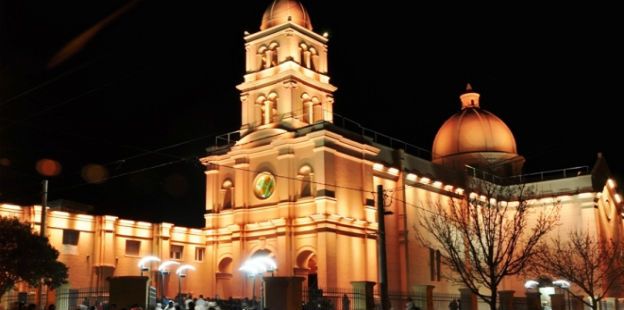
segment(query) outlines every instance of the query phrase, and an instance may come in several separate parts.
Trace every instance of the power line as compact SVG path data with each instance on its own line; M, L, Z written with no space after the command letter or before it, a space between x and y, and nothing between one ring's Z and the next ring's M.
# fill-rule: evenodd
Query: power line
M367 191L361 188L357 188L344 186L339 186L339 185L321 182L315 181L310 181L310 184L322 185L324 186L343 189L373 194L377 193L373 190ZM217 166L249 172L256 173L260 173L265 171L247 169L225 165L210 163ZM273 177L299 181L299 179L295 177L284 176L277 174L273 174Z
M5 106L15 101L20 98L45 87L65 77L82 70L92 65L96 61L91 61L80 65L59 75L44 82L38 85L23 91L16 95L7 99L0 103L0 110Z
M31 119L41 115L79 99L97 92L119 81L120 80L115 80L106 83L97 87L63 101L32 114L24 118L14 121L3 127L0 130L1 131L11 127L17 124Z
M169 166L183 162L187 161L192 158L197 158L193 157L189 157L187 158L183 158L176 160L171 161L158 164L148 167L138 169L130 171L116 175L105 178L95 183L99 184L108 181L135 174L151 170ZM64 187L50 192L53 193L60 192L69 190L77 188L88 185L93 185L93 183L84 182L70 186Z

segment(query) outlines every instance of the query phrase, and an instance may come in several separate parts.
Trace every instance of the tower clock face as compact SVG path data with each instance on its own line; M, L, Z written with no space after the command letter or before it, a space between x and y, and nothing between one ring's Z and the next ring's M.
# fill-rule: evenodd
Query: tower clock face
M271 173L267 172L262 172L255 177L254 182L254 192L257 197L261 199L266 199L270 197L273 193L275 188L275 178Z

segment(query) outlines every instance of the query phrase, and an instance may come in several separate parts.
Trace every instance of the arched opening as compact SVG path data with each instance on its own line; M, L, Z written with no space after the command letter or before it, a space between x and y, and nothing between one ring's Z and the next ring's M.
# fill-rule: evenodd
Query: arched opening
M224 298L228 298L232 296L231 291L231 283L232 275L233 261L231 257L223 257L218 264L218 272L216 273L217 287L216 292L219 296Z
M266 61L265 52L266 54L267 48L265 45L263 45L258 48L256 56L257 58L257 64L259 64L259 70L261 70L267 68L268 68L268 64Z
M320 121L323 119L323 112L321 102L319 98L315 96L315 97L312 98L312 114L313 116L312 123Z
M299 170L298 174L298 178L301 182L299 194L299 198L313 197L313 184L312 180L313 174L311 166L307 165L303 165Z
M317 275L318 266L317 265L317 258L315 253L311 250L302 250L297 256L296 263L297 265L294 269L294 274L297 276L301 276L306 278L306 281L304 281L304 287L309 288L318 288Z
M314 47L310 47L309 49L311 56L310 66L309 68L316 71L316 69L318 66L318 58L319 60L318 52Z
M255 298L256 299L263 294L263 287L262 285L263 281L263 277L267 276L268 273L259 272L261 273L253 274L247 273L245 276L246 282L245 286L245 290L247 297ZM249 256L243 264L247 264L249 260L260 257L268 257L274 259L273 256L274 256L271 250L265 248L263 249L259 249L253 252L253 254ZM274 271L272 269L270 277L272 276Z
M266 101L266 97L264 95L260 95L256 98L255 102L254 117L254 126L258 126L264 124L263 115L263 110L264 102Z
M234 189L232 181L228 179L226 179L223 183L221 188L222 194L222 209L225 210L233 208L233 191Z
M302 42L301 42L299 46L300 50L300 62L299 60L300 65L308 67L304 64L306 64L306 60L305 62L306 57L306 53L310 53L308 51L308 45Z
M269 45L269 49L267 52L267 57L270 62L270 65L271 67L279 65L278 64L278 51L279 45L277 42L273 42Z
M253 255L252 253L252 258L256 257L265 256L269 256L269 257L273 256L271 251L267 249L262 249L255 251Z
M226 273L231 274L232 272L232 261L233 261L231 257L225 257L219 262L218 267L219 273Z

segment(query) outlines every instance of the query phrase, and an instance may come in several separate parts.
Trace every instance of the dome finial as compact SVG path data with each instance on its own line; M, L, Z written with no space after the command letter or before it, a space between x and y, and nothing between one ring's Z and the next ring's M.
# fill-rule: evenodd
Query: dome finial
M460 98L462 105L462 110L468 108L480 108L480 104L479 100L480 98L480 94L474 91L471 84L467 83L465 92L461 95L460 94Z

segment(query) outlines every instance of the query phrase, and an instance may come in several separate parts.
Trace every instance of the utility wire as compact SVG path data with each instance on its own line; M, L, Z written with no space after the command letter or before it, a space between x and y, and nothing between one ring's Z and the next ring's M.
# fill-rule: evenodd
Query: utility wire
M5 106L15 101L20 98L29 94L45 87L65 77L82 70L92 65L96 61L90 61L64 72L63 73L44 82L31 88L25 90L14 96L7 99L0 103L0 110Z
M22 122L27 121L31 119L41 115L79 99L97 92L119 81L120 80L114 80L116 81L111 81L104 84L95 88L89 90L81 94L75 96L56 104L43 109L24 118L11 122L6 126L0 128L0 132Z

